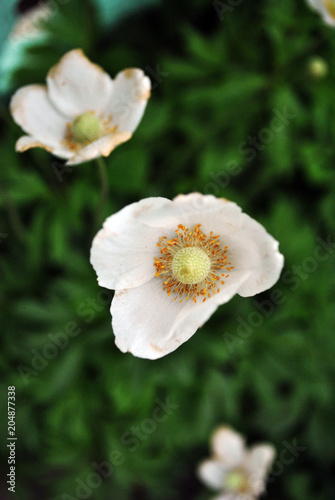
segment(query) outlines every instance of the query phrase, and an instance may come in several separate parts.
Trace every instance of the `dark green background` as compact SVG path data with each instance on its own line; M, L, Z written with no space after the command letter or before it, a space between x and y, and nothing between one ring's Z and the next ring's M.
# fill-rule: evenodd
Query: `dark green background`
M17 463L17 500L63 500L76 497L78 478L86 483L94 470L91 462L115 461L114 472L86 498L101 500L207 500L213 495L195 478L198 461L208 456L208 438L215 427L225 422L244 434L250 444L263 440L274 444L279 453L295 441L304 450L287 465L276 464L266 497L270 500L332 500L335 496L335 484L329 468L334 454L335 423L334 400L334 246L322 251L318 239L335 241L335 117L335 29L326 26L303 0L274 0L246 1L226 12L222 21L211 2L205 0L153 2L54 1L58 7L46 27L49 37L40 44L31 42L24 50L11 56L15 71L7 77L1 100L0 166L1 300L1 443L7 438L7 386L16 385ZM128 203L150 196L173 196L195 190L231 199L264 225L279 242L286 261L282 277L272 289L255 298L236 297L223 307L186 343L168 357L152 362L121 353L114 345L109 309L112 292L100 290L88 259L91 242L97 230L96 215L100 194L99 172L94 161L63 171L62 162L41 149L18 154L13 147L21 132L8 115L9 96L23 84L44 83L47 71L66 51L79 47L112 76L125 67L142 67L151 78L154 89L143 119L133 138L113 152L107 160L110 195L99 222ZM17 367L33 369L32 360L52 341L50 336L64 333L74 322L77 334L41 369L21 376ZM178 407L141 440L130 436L132 426L141 426L165 398ZM264 131L278 112L292 115L281 131L270 134ZM329 74L321 79L311 73L311 58L321 56L328 66ZM7 447L1 446L2 498L15 498L6 491ZM247 152L244 142L258 136L258 146ZM242 322L248 325L246 339L237 334ZM272 312L261 314L258 309L265 300Z

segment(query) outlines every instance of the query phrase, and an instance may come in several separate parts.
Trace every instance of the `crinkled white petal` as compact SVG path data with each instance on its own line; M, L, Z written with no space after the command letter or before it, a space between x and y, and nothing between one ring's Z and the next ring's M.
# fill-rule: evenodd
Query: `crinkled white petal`
M144 75L142 70L135 68L129 68L117 74L114 80L114 89L109 104L109 110L112 117L112 124L117 126L119 131L127 131L134 132L138 125L144 113L150 95L151 85L150 79Z
M107 219L93 241L91 251L91 262L97 274L99 284L110 289L121 289L139 286L155 277L154 258L157 254L158 249L157 244L162 232L162 228L154 228L139 222L140 215L150 209L154 205L159 205L164 198L148 198L127 206ZM150 301L147 308L150 309Z
M71 159L65 164L72 165L82 163L103 156L107 157L113 151L115 147L124 142L128 141L131 137L131 133L127 132L114 132L116 133L109 134L93 142L88 145L73 152Z
M153 197L147 199L150 204L148 203L145 211L140 211L136 216L139 221L150 226L164 228L173 234L175 230L181 222L181 218L184 214L184 210L176 205L173 201L162 197Z
M267 474L273 462L276 453L275 449L272 445L265 444L254 446L247 454L246 463L246 467L248 471L249 475L249 482L251 487L254 494L259 495L264 491L265 487L265 482Z
M47 81L48 91L50 99L56 108L60 110L65 116L72 117L90 111L94 111L98 114L106 110L113 91L113 80L97 65L88 60L80 48L69 52L63 56L59 62L49 72L47 76Z
M202 297L197 299L196 304L191 298L187 301L184 295L182 304L179 297L175 302L173 294L169 296L163 289L163 279L156 277L138 287L126 290L120 290L116 292L111 306L112 322L116 345L124 352L129 352L138 357L153 359L157 359L166 355L178 348L181 344L187 341L210 317L220 304L227 302L234 296L240 284L247 277L243 274L237 278L228 282L222 287L220 292L213 295L203 303ZM141 277L144 281L144 269Z
M178 205L184 207L186 211L191 213L216 208L221 208L222 205L232 205L236 207L240 213L241 209L235 203L228 200L224 198L218 198L213 195L204 195L197 192L193 192L188 194L180 194L173 199L173 202Z
M238 291L238 294L245 297L254 295L262 292L273 286L277 281L280 275L284 262L283 256L278 249L279 244L265 229L263 226L246 214L242 214L242 224L240 229L236 233L229 235L226 240L228 245L228 257L235 269L236 270L249 272L249 278L244 283Z
M223 426L216 430L212 438L211 447L214 456L219 460L227 467L232 468L243 463L246 452L244 442L242 436L228 427Z
M21 136L16 143L16 151L23 152L31 148L38 147L45 149L54 155L63 159L68 159L72 157L73 153L67 148L61 145L57 147L50 147L42 143L32 136Z
M40 143L51 150L55 148L60 149L64 149L61 142L64 140L66 129L66 118L59 113L54 107L50 101L45 86L37 85L29 85L18 90L11 99L10 108L11 113L16 123L21 126L24 131L32 136L35 142ZM22 139L16 148L27 149L29 143L28 139ZM29 147L33 147L31 141Z
M223 490L227 473L229 469L219 461L209 459L202 462L199 466L197 472L198 472L198 476L203 483L214 490Z
M211 195L202 195L198 193L193 193L188 195L180 195L172 201L165 199L165 202L162 201L160 206L154 206L141 216L141 221L149 225L170 228L175 230L179 224L184 224L192 229L197 224L201 224L203 233L213 231L222 235L226 235L238 231L241 225L241 209L234 203L222 199L218 199Z
M111 306L112 324L115 337L115 343L122 352L129 352L138 357L152 359L158 359L173 351L190 338L201 325L207 320L217 307L216 302L210 300L195 304L191 299L180 304L178 300L174 301L162 288L162 280L155 278L138 287L126 290L121 290L116 292Z
M111 309L113 330L116 338L116 345L124 352L129 352L138 357L153 359L157 359L166 355L178 348L181 344L187 341L211 316L220 304L227 302L235 295L239 283L233 283L225 288L219 293L204 302L199 298L196 304L190 299L186 301L185 296L181 305L178 299L174 302L172 294L169 298L166 292L162 290L162 280L155 278L139 287L117 291L114 297Z
M23 136L21 136L17 141L15 147L16 151L23 152L31 148L38 147L43 148L50 152L53 152L53 148L46 145L37 140L35 137L27 135Z

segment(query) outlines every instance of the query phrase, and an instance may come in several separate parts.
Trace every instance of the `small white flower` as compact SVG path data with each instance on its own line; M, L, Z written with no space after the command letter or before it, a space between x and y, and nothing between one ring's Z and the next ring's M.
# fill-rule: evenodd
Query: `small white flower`
M46 3L39 3L39 4L31 8L19 16L15 24L8 37L10 41L14 43L22 39L31 39L37 37L42 33L44 34L43 22L47 21L53 14L53 10L50 4Z
M269 444L260 444L253 446L250 450L246 449L244 441L241 435L229 428L224 426L217 429L212 438L211 443L212 458L206 460L199 465L198 470L199 478L210 488L221 493L214 500L253 500L263 493L265 489L266 476L273 461L275 456L275 450L273 446Z
M134 68L125 70L117 74L114 81L98 66L90 62L79 48L69 52L62 57L58 64L51 69L47 76L47 86L39 85L29 85L18 90L11 99L10 109L14 119L28 135L23 136L16 142L16 150L22 152L33 147L41 147L66 160L68 165L81 163L101 156L108 156L116 146L130 139L132 134L142 118L150 93L151 86L149 78L144 75L142 70Z
M323 19L326 23L330 25L335 26L335 0L307 0L310 6L316 10L321 14Z
M244 213L235 203L209 195L193 194L181 195L171 201L164 198L147 198L126 207L106 220L93 242L91 252L91 262L97 274L100 286L116 290L111 308L112 322L116 344L122 352L130 351L135 356L153 359L159 358L173 351L192 336L201 325L210 317L220 304L226 303L237 293L242 296L251 296L270 288L278 280L283 264L283 257L278 250L278 243L261 225Z

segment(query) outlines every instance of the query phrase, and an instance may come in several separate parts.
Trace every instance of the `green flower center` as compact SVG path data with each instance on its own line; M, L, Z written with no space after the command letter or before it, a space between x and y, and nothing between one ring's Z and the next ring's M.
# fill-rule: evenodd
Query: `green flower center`
M82 145L86 145L95 141L99 139L103 136L103 128L100 120L96 116L93 112L86 112L76 117L71 126L71 133L74 141Z
M247 484L247 479L246 475L244 471L236 470L235 470L228 473L225 479L225 487L229 490L233 492L237 492L242 491L244 490Z
M193 246L179 249L173 258L172 265L172 272L176 279L185 284L196 284L201 282L206 278L209 273L211 265L210 259L205 251L198 247L191 247Z

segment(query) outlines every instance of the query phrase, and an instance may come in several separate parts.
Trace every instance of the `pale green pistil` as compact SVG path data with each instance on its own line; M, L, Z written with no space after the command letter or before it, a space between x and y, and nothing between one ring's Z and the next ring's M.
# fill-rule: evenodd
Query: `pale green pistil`
M247 481L246 474L242 471L238 471L234 470L236 471L229 472L226 477L225 480L225 487L231 491L234 492L242 491L246 486Z
M103 136L103 132L100 120L92 112L88 112L80 115L76 117L71 126L71 131L74 142L78 143L81 145L85 145L95 141L99 139Z
M201 282L208 276L211 265L210 259L205 251L198 247L185 247L179 250L178 250L173 259L172 266L172 270L173 274L177 280L185 284L196 284Z

